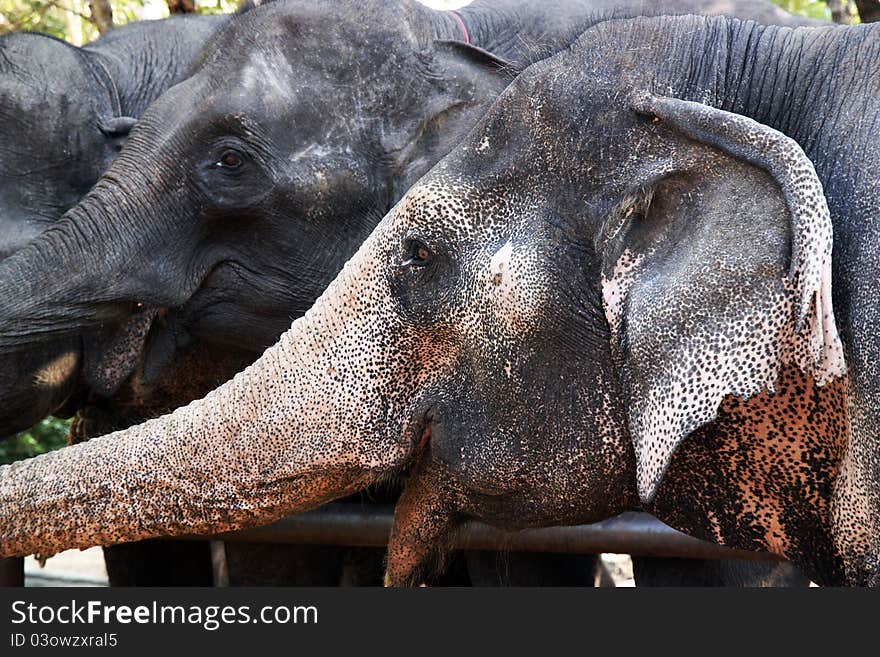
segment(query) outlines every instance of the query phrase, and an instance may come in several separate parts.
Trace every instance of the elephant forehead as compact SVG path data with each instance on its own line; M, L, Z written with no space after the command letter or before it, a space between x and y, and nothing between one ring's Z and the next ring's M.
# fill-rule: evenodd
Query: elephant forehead
M419 185L410 191L402 202L392 224L396 235L424 236L428 244L438 243L440 248L448 247L464 273L459 317L460 327L473 337L494 342L521 335L540 320L541 310L552 297L552 275L545 240L537 226L529 221L530 214L524 204L513 194L504 195L498 190L477 189L463 182L441 179Z
M448 178L440 174L435 174L432 180L421 183L411 189L401 201L391 226L398 230L421 230L442 235L444 240L466 246L484 244L499 236L513 225L513 215L509 201L499 192L491 190L480 190L462 180Z
M275 56L262 50L255 50L245 62L241 69L240 76L240 88L242 97L249 97L256 93L260 94L261 99L265 102L274 100L280 102L287 103L291 102L291 84L296 78L290 62L279 53Z

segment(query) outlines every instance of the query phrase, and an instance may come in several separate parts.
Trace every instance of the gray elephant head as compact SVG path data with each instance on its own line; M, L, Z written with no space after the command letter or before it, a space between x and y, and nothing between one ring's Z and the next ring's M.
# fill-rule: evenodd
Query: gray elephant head
M80 50L56 39L41 35L24 33L0 36L0 209L0 260L19 250L55 221L84 195L116 155L117 147L127 131L127 125L114 121L118 113L109 90L102 83L107 79L91 68ZM0 374L0 394L3 398L0 437L13 430L26 428L50 412L57 410L71 393L75 383L72 377L79 364L79 337L67 336L62 340L14 354L5 359ZM61 78L66 84L55 84Z
M0 106L3 112L0 135L0 257L6 257L24 245L76 203L90 188L116 155L119 138L125 136L127 126L115 123L119 110L108 87L109 79L90 67L80 50L61 41L43 35L25 33L5 35L0 39ZM71 153L80 153L83 157L71 157ZM57 84L57 80L65 80L67 84Z
M117 154L135 121L164 90L187 77L208 35L228 20L228 16L197 16L138 22L117 29L80 49L50 36L33 33L16 33L0 36L0 165L0 258L6 257L26 244L74 205L87 193Z
M0 36L0 238L0 260L18 251L73 207L89 190L115 158L136 118L166 89L186 76L208 35L229 17L209 16L147 21L123 27L80 49L46 35L27 33ZM42 342L6 358L0 371L0 436L31 425L49 412L63 412L62 404L74 390L81 349L79 336L70 335L49 343ZM51 260L45 263L52 272L63 263Z
M0 352L9 353L85 334L66 382L81 380L99 395L111 396L138 365L141 388L155 382L163 370L193 342L203 340L228 350L243 349L258 355L309 305L410 182L448 151L510 79L501 62L477 47L435 39L434 13L413 3L335 4L329 7L308 2L276 2L237 17L211 41L196 72L153 104L130 135L124 151L89 194L49 230L1 265L0 284L4 291ZM187 399L203 394L218 382L209 377L210 385Z
M669 463L688 451L690 433L737 415L725 405L736 399L758 399L755 418L768 411L766 395L786 375L801 377L822 393L793 400L819 412L831 404L844 367L830 303L831 224L821 185L800 146L772 128L693 100L634 46L661 32L650 21L635 21L632 44L600 25L567 52L530 68L512 84L467 139L410 190L377 227L315 304L255 364L199 402L135 428L0 470L0 523L4 554L239 527L307 509L401 471L409 472L389 549L388 582L415 582L426 558L462 518L475 517L505 527L594 521L636 505L657 506L673 470ZM773 525L759 513L745 519L753 546L799 554L783 520ZM805 459L831 462L833 454L806 450L783 455L792 468ZM743 499L773 492L744 482ZM782 416L797 419L800 407L786 406Z

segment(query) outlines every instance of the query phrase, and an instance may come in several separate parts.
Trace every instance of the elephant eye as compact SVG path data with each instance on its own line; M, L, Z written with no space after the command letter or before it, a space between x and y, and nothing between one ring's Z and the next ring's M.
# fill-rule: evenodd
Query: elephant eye
M429 248L423 243L417 240L411 240L407 246L406 252L410 256L400 265L404 267L425 267L433 260L433 254Z
M236 150L229 149L223 152L216 164L216 166L226 169L233 170L239 168L243 161L243 156Z

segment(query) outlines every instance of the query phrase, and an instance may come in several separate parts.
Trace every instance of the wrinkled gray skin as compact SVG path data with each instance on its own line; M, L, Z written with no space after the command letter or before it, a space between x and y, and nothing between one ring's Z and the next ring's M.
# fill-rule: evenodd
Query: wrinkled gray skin
M142 22L119 28L80 49L46 35L17 33L0 36L0 260L15 252L57 220L88 192L118 153L134 121L142 115L148 105L170 87L186 77L208 36L228 18L224 16L194 16ZM79 349L79 338L72 336L56 344L39 346L15 355L0 371L0 436L24 428L52 412L58 412L75 384L67 378L77 359L70 355Z
M417 104L404 97L358 97L345 126L328 125L325 118L352 103L336 89L302 94L304 108L287 102L294 84L276 63L260 62L257 84L280 84L272 90L229 89L229 79L247 87L248 67L270 50L271 37L254 51L230 54L227 43L245 43L259 21L226 32L199 72L153 107L123 158L91 196L67 217L60 231L39 243L15 264L59 259L50 289L33 290L33 296L52 310L53 337L84 330L95 323L122 322L121 327L87 343L67 381L80 378L99 394L112 395L142 415L190 400L240 367L249 357L238 352L217 368L216 350L191 345L206 342L228 353L233 343L255 353L275 338L289 319L291 308L306 308L375 221L425 169L450 148L508 81L491 70L491 59L441 43L434 54L435 65L452 66L459 89L410 89ZM524 16L530 5L510 2L501 13L478 4L461 11L473 43L517 63L557 50L585 26L593 10L623 3L562 3L551 15ZM258 152L258 176L239 180L199 179L187 172L213 163L193 161L192 146L209 134L219 146L218 128L228 131L227 117L243 108L256 123L236 128L254 132L257 147L263 139L293 156L295 167L279 171L277 153ZM461 39L461 27L453 17L416 8L381 8L395 15L381 23L390 29L403 14L416 14L434 37ZM161 374L176 384L175 368L192 371L192 360L181 355L200 351L211 354L209 375L187 390L162 385ZM361 143L355 136L366 128L383 133L388 120L372 113L370 102L382 99L382 112L400 122L383 135L385 143ZM362 73L344 72L365 89L381 89L389 74L370 62ZM110 208L120 233L103 240L77 239L108 214ZM301 47L318 53L339 35L320 28L296 36L306 39L316 35L321 45ZM289 217L279 218L279 211L293 208L311 221L291 232ZM200 114L171 121L169 107L200 106ZM284 262L287 269L258 273L249 262ZM298 39L291 39L278 53L296 64ZM277 28L284 5L261 19ZM748 11L779 12L765 3L746 3ZM331 173L327 191L314 188L314 178ZM12 312L20 318L35 317L36 309L30 305ZM7 335L8 341L22 345L35 334ZM138 301L148 309L132 319L124 319ZM67 264L81 274L78 280L62 280ZM273 92L284 100L284 111L272 110ZM151 307L161 307L162 321L154 324ZM99 270L83 272L82 262L101 264ZM364 20L350 12L346 19L361 28ZM302 147L302 134L315 135L315 143ZM267 126L259 116L276 116L276 126ZM121 385L135 367L138 371L121 393ZM92 296L97 279L102 283L100 299ZM345 141L322 141L339 131ZM711 10L726 3L696 3ZM302 126L302 132L290 133L288 123ZM263 238L259 244L247 244L255 233ZM391 51L407 39L396 36ZM63 308L76 300L75 314ZM429 130L409 143L425 124ZM374 52L385 59L387 45ZM191 215L197 220L183 223L178 218ZM692 9L669 2L669 9ZM310 62L323 71L325 61ZM353 44L336 45L342 53Z
M858 189L869 182L874 157L869 136L848 129L845 140L829 117L876 115L875 75L840 83L817 61L872 60L880 32L866 28L788 31L729 20L690 17L612 21L589 29L573 49L531 68L513 83L465 141L413 187L383 220L317 302L252 366L200 401L137 427L0 470L0 516L4 555L251 525L313 507L401 471L409 472L389 546L388 583L416 583L427 558L463 518L475 517L506 528L594 521L640 504L679 528L739 547L769 549L793 558L821 583L873 583L877 533L863 530L875 517L870 425L847 432L867 388L856 356L873 346L869 305L855 303L874 277L847 275L849 267L870 268L876 250L866 217L876 214L874 198ZM853 367L848 407L841 349L830 308L831 217L836 231L836 307ZM816 173L802 149L773 126L798 137L826 182L831 214ZM751 66L776 80L755 88ZM809 92L813 104L791 102Z
M57 398L79 381L101 397L121 397L118 403L146 407L147 412L182 403L206 390L165 392L157 383L163 374L170 380L194 344L206 343L226 351L242 350L254 355L277 339L291 317L303 313L377 221L410 185L461 138L510 78L494 69L493 59L454 41L464 35L454 16L408 3L361 9L335 3L331 8L280 2L246 13L213 42L196 74L154 103L120 159L93 190L51 230L0 269L3 296L0 353L38 345L71 366L52 373ZM597 9L629 5L617 2L562 2L550 12L520 0L504 4L474 5L461 10L472 42L506 61L521 62L558 50L589 24ZM150 63L109 51L124 39L121 29L90 48L108 71L149 70ZM127 91L143 85L119 83L122 111L140 111L147 100ZM239 171L224 171L219 157L236 148L246 160ZM729 3L653 3L654 10L725 6ZM28 426L35 419L22 414L0 426L0 435ZM70 338L98 328L102 331L71 351ZM207 387L237 370L224 364ZM746 15L779 11L747 3ZM166 78L153 76L164 84L184 70L182 66ZM251 34L266 35L251 46Z

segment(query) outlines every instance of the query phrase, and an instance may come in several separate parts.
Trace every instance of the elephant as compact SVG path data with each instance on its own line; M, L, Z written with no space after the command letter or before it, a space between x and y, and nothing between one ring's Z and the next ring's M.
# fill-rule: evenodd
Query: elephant
M473 517L507 528L594 521L630 508L643 507L679 529L726 544L784 554L822 584L876 584L876 445L870 411L874 338L872 288L878 250L869 217L878 210L870 174L876 153L869 131L879 107L873 64L837 80L831 61L872 61L880 30L867 26L792 30L722 17L687 16L611 20L593 25L571 48L531 67L515 79L470 134L402 197L313 305L255 363L197 402L127 430L0 469L2 553L13 554L254 525L314 507L402 471L408 472L388 550L387 584L418 583L428 559L462 518Z
M196 73L155 102L133 133L125 151L89 195L47 234L0 267L0 287L9 292L0 327L0 349L20 349L38 339L47 342L103 328L99 340L84 338L80 352L73 348L68 381L84 382L93 395L110 398L131 422L196 398L247 364L305 310L379 220L417 179L458 142L509 83L515 68L567 45L602 9L623 3L561 3L550 18L527 2L512 2L515 12L496 12L478 2L456 14L432 12L410 3L328 7L292 2L277 2L251 12L226 27L208 46ZM259 32L262 40L252 49L230 54L227 43L247 43L247 35ZM110 223L116 233L95 240L81 238ZM198 107L198 113L168 121L180 105ZM52 313L49 331L33 323L40 313ZM383 26L376 33L362 30L364 24ZM327 49L342 54L327 62ZM39 276L49 261L54 273ZM70 242L80 254L63 253ZM58 274L67 269L79 273L72 278ZM180 375L198 370L201 378ZM683 3L666 3L670 11Z
M186 77L207 37L228 18L224 16L192 16L128 24L79 49L50 36L34 33L12 33L0 37L0 161L0 260L19 250L73 207L88 191L115 158L133 124L162 92ZM65 380L76 359L70 356L79 340L68 339L47 349L36 347L15 356L16 362L4 368L0 378L0 394L3 400L0 436L25 428L50 413L63 411L63 405L72 392L73 382Z
M0 192L0 257L5 257L22 247L79 201L114 159L133 124L161 93L186 77L208 36L229 17L221 16L186 16L127 24L80 48L40 33L12 33L0 36L1 91L0 110L4 119L0 126L0 164L4 182Z
M4 193L29 202L3 208L4 233L5 253L16 251L69 209L63 221L1 273L10 289L28 280L6 307L11 333L4 336L3 350L39 347L49 352L37 368L3 368L17 375L16 395L46 397L22 381L52 380L47 400L29 406L5 403L0 436L22 429L49 412L80 383L97 396L143 416L195 399L253 359L308 307L395 200L462 137L511 78L509 69L566 47L601 9L632 6L620 0L565 0L549 12L523 0L510 0L505 4L476 2L457 13L436 12L407 1L367 10L279 1L244 14L213 39L194 74L157 100L124 157L83 197L116 154L120 134L134 123L120 115L140 116L161 91L188 75L200 43L228 17L177 18L155 25L134 24L114 31L82 51L39 35L11 34L10 43L35 43L31 48L62 52L81 76L102 74L114 81L119 108L109 98L91 99L67 121L13 112L53 131L39 142L71 153L73 140L102 155L75 158L91 169L62 193L45 195L47 165L35 174L21 162L29 144L19 144L31 127L4 121L8 134L2 162L9 172L30 171L23 181L3 186ZM157 381L181 364L194 343L211 345L202 362L221 363L220 372L184 391L177 388L181 377L166 375L167 391ZM272 143L215 144L217 161L201 162L200 142L218 132L258 130ZM743 12L792 24L810 23L760 1L743 3ZM658 2L653 11L730 11L730 2ZM151 73L137 58L154 51L169 54L167 69L152 61ZM246 158L262 158L254 179L236 180ZM132 31L162 47L130 48ZM101 335L84 337L81 347L63 341L102 326ZM254 31L262 30L275 41L245 46ZM261 125L225 125L237 111ZM289 105L293 92L310 84L321 93L312 93ZM279 216L283 210L303 219L295 227ZM245 45L241 52L227 52L228 38ZM321 20L339 23L334 32L319 29ZM68 129L71 124L94 132L87 137ZM164 146L168 162L156 157L157 143ZM120 234L102 234L109 221ZM46 158L52 163L63 156L53 150ZM72 73L78 87L94 88ZM197 113L181 113L179 107L198 107ZM50 304L53 317L37 317ZM224 221L228 216L248 217L248 221ZM340 57L334 68L325 53ZM51 376L38 376L53 363ZM199 221L177 221L183 215Z
M133 125L155 98L187 76L207 38L230 18L226 15L195 15L132 23L117 28L81 49L44 34L14 33L0 36L0 176L0 259L13 254L51 225L84 196L117 155ZM14 355L0 373L0 396L3 400L0 422L6 434L26 427L50 413L67 416L76 411L79 403L74 382L63 380L77 361L71 356L79 347L79 338L72 337L43 348L39 345ZM194 544L175 546L175 559L166 562L163 571L176 581L211 584L208 548ZM132 568L117 560L107 568L115 580L130 581Z

